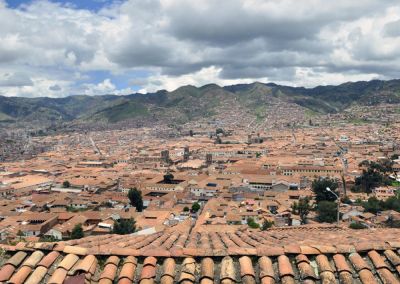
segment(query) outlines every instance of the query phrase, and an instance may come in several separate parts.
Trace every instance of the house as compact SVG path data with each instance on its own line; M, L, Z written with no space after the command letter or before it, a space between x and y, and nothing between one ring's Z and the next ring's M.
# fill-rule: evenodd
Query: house
M82 215L77 215L62 224L58 224L46 232L45 236L50 236L58 240L61 240L70 238L73 230L76 225L81 224L85 235L88 235L90 231L91 227L84 226L88 218Z

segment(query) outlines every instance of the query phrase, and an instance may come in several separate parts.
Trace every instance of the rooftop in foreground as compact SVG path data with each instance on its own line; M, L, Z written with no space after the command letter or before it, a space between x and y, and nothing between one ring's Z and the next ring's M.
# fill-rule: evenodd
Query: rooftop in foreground
M82 238L84 239L55 243L20 243L15 246L3 246L4 252L1 260L0 283L84 283L85 279L87 283L236 283L339 283L400 283L400 252L399 229L350 230L333 227L306 227L304 228L276 229L263 232L239 231L232 233L222 233L218 232L202 233L193 232L188 235L181 233L156 234L145 236L116 235Z

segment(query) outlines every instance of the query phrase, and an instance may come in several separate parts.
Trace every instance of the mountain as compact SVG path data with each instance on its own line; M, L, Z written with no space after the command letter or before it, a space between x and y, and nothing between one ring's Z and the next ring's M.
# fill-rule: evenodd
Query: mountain
M71 96L63 98L36 98L6 97L0 96L0 124L21 123L39 124L44 125L56 122L95 122L114 123L129 120L176 122L180 123L197 119L217 116L224 109L234 108L240 112L252 114L260 118L266 116L268 112L279 106L285 105L318 114L335 113L340 112L352 106L370 106L382 103L395 104L400 104L400 80L383 81L379 80L351 82L335 86L320 86L313 88L283 86L270 83L266 84L262 83L243 84L221 87L212 83L201 87L184 86L170 92L164 90L153 93L143 94L138 93L126 96L105 95L97 96Z

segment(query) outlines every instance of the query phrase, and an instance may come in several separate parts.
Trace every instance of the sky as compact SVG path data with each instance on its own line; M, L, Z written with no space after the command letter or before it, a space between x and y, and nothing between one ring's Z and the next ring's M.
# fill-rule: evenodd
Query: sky
M258 81L309 87L363 80L400 78L400 0L327 1L323 0L155 0L37 0L30 1L16 0L0 0L0 95L7 96L40 97L63 97L71 95L98 95L111 94L124 95L136 92L153 92L160 89L173 90L184 85L201 86L210 83L225 85Z

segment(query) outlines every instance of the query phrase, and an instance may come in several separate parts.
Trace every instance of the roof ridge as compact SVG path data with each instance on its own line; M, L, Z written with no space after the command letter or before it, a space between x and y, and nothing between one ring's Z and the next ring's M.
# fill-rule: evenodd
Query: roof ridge
M73 254L83 256L88 255L109 256L113 255L120 256L128 256L128 255L140 257L154 256L155 257L198 257L231 256L276 256L290 254L317 255L322 254L334 254L338 253L345 254L358 253L372 251L377 251L396 250L400 249L400 242L363 242L353 245L323 245L319 244L303 245L288 245L271 247L261 246L256 248L240 247L228 248L221 255L221 250L216 251L210 250L199 250L191 248L183 248L179 250L173 249L167 249L160 247L155 247L149 250L126 248L112 247L106 250L102 248L87 248L79 246L68 245L57 243L36 243L34 244L21 242L14 246L6 245L0 245L0 248L6 252L28 251L55 251L67 254Z

